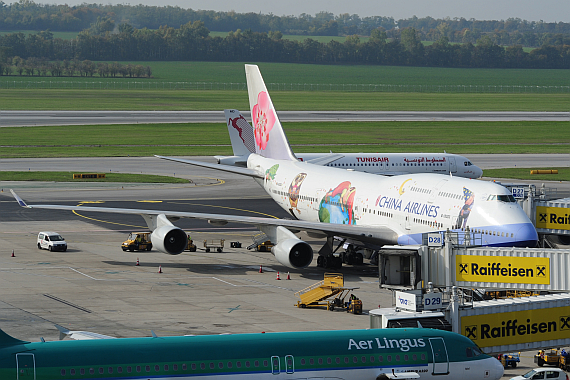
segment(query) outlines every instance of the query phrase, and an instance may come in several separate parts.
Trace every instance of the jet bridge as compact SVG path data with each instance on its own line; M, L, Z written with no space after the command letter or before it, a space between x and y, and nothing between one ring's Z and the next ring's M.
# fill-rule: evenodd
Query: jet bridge
M506 187L512 193L535 226L540 238L540 243L542 247L559 248L570 245L570 198L561 198L562 194L556 188L548 187L544 184L538 187L534 185L522 184L514 184L495 182Z

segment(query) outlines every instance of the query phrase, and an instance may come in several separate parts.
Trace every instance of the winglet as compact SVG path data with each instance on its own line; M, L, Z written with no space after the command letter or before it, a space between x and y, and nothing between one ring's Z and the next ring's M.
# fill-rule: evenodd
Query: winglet
M70 335L70 330L67 329L57 324L55 324L55 326L59 331L59 340L62 340L66 337L64 336Z
M11 188L10 191L20 206L23 207L28 208L32 208L26 204L24 200L19 197Z

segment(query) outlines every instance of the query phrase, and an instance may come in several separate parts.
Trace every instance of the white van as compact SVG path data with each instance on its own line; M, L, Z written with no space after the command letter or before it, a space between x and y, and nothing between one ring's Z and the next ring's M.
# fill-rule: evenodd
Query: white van
M55 232L39 232L37 240L37 245L38 249L47 249L50 251L67 251L67 244L65 240L64 240L62 236Z

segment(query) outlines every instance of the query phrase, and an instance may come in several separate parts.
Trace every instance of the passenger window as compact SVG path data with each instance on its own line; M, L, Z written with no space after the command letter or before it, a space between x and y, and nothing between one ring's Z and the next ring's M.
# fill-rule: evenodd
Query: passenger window
M557 375L560 373L553 371L547 371L546 374L546 378L556 378L560 377Z
M209 366L210 369L214 369L215 368L215 364L214 363L210 363Z
M205 370L206 367L205 363L200 363L200 368L203 370Z

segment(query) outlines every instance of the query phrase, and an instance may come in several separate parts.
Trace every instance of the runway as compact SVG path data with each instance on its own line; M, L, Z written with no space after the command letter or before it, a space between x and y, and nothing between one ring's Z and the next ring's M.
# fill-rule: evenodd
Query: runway
M225 123L224 111L218 111L0 111L0 127L41 126L119 124L156 123ZM282 122L364 121L497 121L570 121L570 112L449 112L437 111L431 112L411 111L279 111L279 117ZM247 119L251 120L249 111L243 110L243 114Z

